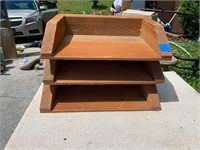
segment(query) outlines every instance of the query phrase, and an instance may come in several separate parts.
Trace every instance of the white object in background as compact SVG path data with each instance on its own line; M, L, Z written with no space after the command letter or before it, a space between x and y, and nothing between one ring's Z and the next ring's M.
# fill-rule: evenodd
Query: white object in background
M128 9L122 12L122 16L144 16L156 21L157 21L157 13L156 13L152 11L150 12L151 11L147 11L137 10Z

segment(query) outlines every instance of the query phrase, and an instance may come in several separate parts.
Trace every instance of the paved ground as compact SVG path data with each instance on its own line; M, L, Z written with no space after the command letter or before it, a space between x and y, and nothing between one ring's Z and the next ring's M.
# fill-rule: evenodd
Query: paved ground
M38 48L28 48L30 49L26 49L23 53L19 55L18 59L17 59L13 61L7 62L7 71L0 75L0 128L0 150L4 148L11 135L15 129L26 109L30 103L32 99L42 82L43 74L43 70L36 71L34 70L24 71L20 70L20 64L25 56L27 56L27 60L29 61L35 57L38 57L40 53L40 49Z
M113 111L107 112L105 111L101 112L51 113L40 113L39 109L42 91L42 85L36 94L16 129L6 146L5 150L31 150L35 149L46 150L61 150L65 149L70 150L145 150L200 150L200 132L199 118L198 111L200 106L199 99L200 94L196 91L183 80L174 72L165 72L164 74L166 78L165 82L157 86L161 102L162 111Z

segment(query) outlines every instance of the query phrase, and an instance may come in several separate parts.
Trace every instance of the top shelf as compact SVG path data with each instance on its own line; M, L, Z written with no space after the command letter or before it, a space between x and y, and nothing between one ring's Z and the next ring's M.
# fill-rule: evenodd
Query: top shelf
M56 52L52 59L67 60L159 60L161 57L147 44L145 42L142 38L134 36L105 36L85 35L66 35L63 39Z
M162 43L168 43L163 27L159 24L147 18L142 17L106 16L82 15L62 15L60 14L53 18L47 25L43 42L41 52L41 58L47 59L64 60L123 60L152 61L156 61L160 60L164 57L166 58L171 57L171 53L162 54L158 46L158 45Z

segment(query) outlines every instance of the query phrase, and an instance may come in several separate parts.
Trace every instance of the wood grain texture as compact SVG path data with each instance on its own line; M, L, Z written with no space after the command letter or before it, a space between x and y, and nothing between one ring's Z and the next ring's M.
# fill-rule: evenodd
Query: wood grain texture
M139 36L140 34L140 30L141 26L142 18L136 17L134 19L129 17L106 16L86 15L67 15L65 16L66 22L66 34L70 34L75 35L75 34L82 35L102 35L121 36Z
M99 36L97 39L97 36L87 35L75 35L71 36L65 36L56 53L51 59L76 60L158 60L162 57L158 54L147 44L140 37L114 36Z
M138 60L141 58L135 58L143 54L144 56L145 54L149 55L149 60L153 60L155 56L155 60L162 59L170 59L172 53L161 53L158 47L158 43L167 43L167 39L164 31L162 26L148 18L142 17L113 16L106 16L84 15L59 15L55 17L48 23L41 52L42 58L53 59L77 59L77 58L84 59L97 59L94 52L95 50L100 57L100 59L106 59L104 55L100 55L98 54L102 53L103 54L102 49L104 49L109 53L105 53L110 60L117 59L120 57L114 58L110 58L110 53L116 54L117 53L121 55L120 52L126 50L123 54L132 53L136 53L139 55L133 55L134 59ZM73 54L81 50L88 53L88 57L90 57L91 50L94 55L92 58L86 58L78 56L74 58ZM125 42L125 38L131 37L131 36L139 38L133 38L137 41L133 42ZM101 37L100 40L103 43L99 44L97 36L104 36L105 40L103 41ZM113 49L121 49L121 51L115 52L113 53ZM141 38L140 39L145 43L138 43L137 39ZM86 39L92 43L87 43L85 39ZM115 40L115 44L109 41ZM123 37L121 42L119 36ZM131 56L124 56L124 57L128 57L129 60ZM56 50L55 58L53 56ZM82 41L76 39L79 39L82 38ZM143 59L142 60L146 59L145 55ZM93 38L97 40L92 40ZM84 50L87 49L87 51Z
M156 85L158 83L163 83L164 81L164 76L161 69L160 63L157 61L152 61L144 63L145 70L149 73L154 80Z
M171 59L172 55L172 53L170 52L167 53L161 52L158 46L158 44L165 43L169 44L164 30L163 26L156 22L148 18L143 18L142 23L141 32L140 37L144 39L151 48L155 50L155 52L156 52L162 56L162 59Z
M172 60L172 52L166 52L161 54L162 56L162 60L167 60L168 61Z
M54 85L112 85L121 84L119 85L126 84L153 84L162 83L164 80L159 62L149 62L127 61L68 61L64 60L66 61L59 61L58 69L55 78L50 79L51 75L45 75L44 78L44 83ZM50 73L50 71L46 71L46 73ZM46 67L45 70L49 69L51 69Z
M138 87L140 88L140 90L143 94L143 95L147 101L148 105L150 106L152 110L161 110L160 101L159 97L157 93L157 90L155 85L142 85Z
M41 58L45 58L45 56L52 56L56 50L58 46L62 40L65 34L65 20L64 15L59 14L59 15L56 16L47 23L43 40L43 43L41 49Z
M149 96L145 97L139 87L141 86L59 86L58 88L58 92L53 105L52 110L54 112L60 112L83 111L107 111L134 110L159 110L159 108L157 107L151 107L155 105L157 106L157 104L152 104L153 102L151 100L152 96ZM149 92L147 91L147 95L156 95L155 90L155 85L149 86L150 89L153 88L153 90L149 90ZM153 101L159 102L159 97L154 96Z
M44 84L43 86L43 90L41 99L40 108L40 112L50 112L52 109L52 104L55 98L57 89L57 86L53 86L47 85Z
M54 83L54 79L58 68L58 61L50 60L45 60L45 65L43 79L43 83L46 84L52 84Z

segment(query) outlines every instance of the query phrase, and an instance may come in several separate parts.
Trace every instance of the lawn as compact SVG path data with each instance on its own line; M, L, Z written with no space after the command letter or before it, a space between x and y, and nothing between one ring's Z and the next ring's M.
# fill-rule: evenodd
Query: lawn
M111 0L99 0L98 7L94 8L93 6L92 8L93 2L92 0L58 0L58 5L57 3L59 13L76 14L84 14L82 13L89 14L98 14L102 11L104 15L108 15L109 14L111 5L113 1ZM190 54L192 56L190 56L182 50L173 45L170 44L172 49L173 54L180 56L184 58L195 58L199 56L199 51L200 45L198 42L190 40L173 40L173 42L174 42L185 48ZM192 71L184 70L185 69L180 69L173 67L168 68L172 71L174 71L178 74L188 83L195 89L199 92L200 92L200 87L199 80L200 82L199 76L199 72L197 72L195 76L192 76ZM191 62L184 61L180 61L179 60L178 65L182 66L186 66L190 67L192 66Z
M99 0L98 5L98 7L93 7L93 0L58 0L58 2L57 4L59 13L76 14L83 14L84 11L86 15L87 14L100 14L98 13L103 12L104 15L108 15L110 11L110 8L112 4L112 1L110 0Z
M170 44L172 49L172 53L177 56L179 56L183 58L196 58L200 56L199 52L200 44L200 43L197 42L192 40L184 39L186 40L172 40L172 42L174 42L182 47L188 51L186 52L184 51L179 48L178 47L171 44ZM192 75L192 71L187 70L183 69L176 68L174 67L170 67L171 72L172 71L175 71L180 76L189 84L195 89L199 92L200 92L200 86L199 71L194 75ZM194 62L191 62L182 60L178 60L178 66L190 67L192 66Z

